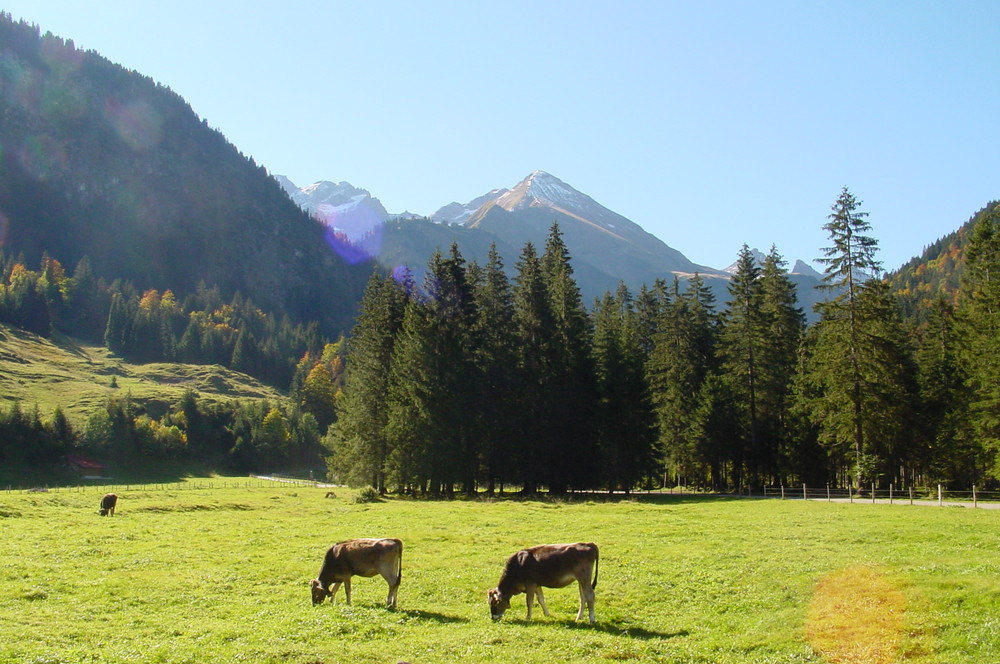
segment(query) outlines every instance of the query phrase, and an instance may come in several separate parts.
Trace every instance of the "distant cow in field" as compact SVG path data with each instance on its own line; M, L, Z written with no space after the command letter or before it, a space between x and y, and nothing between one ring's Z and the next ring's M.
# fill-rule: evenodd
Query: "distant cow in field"
M403 543L397 539L373 539L363 538L339 542L328 549L318 577L310 582L313 605L321 604L327 596L332 598L343 583L345 591L347 604L351 606L351 576L373 577L378 573L385 579L389 587L387 606L394 609L402 574L402 557Z
M522 550L512 555L507 561L497 587L487 592L492 620L499 620L509 607L511 597L522 592L526 593L527 619L531 620L534 601L536 595L545 616L550 616L542 592L542 587L559 588L567 586L575 580L579 585L580 605L576 620L580 620L583 616L585 606L589 608L589 623L595 624L595 595L599 558L598 545L591 543L541 545Z
M116 494L112 493L108 493L103 496L100 503L100 516L114 515L115 510L118 498Z

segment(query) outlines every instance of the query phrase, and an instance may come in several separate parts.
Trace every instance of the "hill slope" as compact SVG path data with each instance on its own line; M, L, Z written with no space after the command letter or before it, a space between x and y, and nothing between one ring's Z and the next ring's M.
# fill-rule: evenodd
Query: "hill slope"
M193 365L170 363L136 364L126 363L103 348L58 335L48 339L5 325L0 325L0 406L7 408L16 401L26 410L36 406L45 418L59 405L74 424L81 424L110 397L129 395L152 415L159 416L180 399L185 390L192 389L209 402L263 398L283 400L282 393L248 376L217 365Z
M895 293L905 316L918 324L924 323L935 301L941 299L954 305L957 301L965 259L965 251L972 229L981 217L1000 203L992 200L955 231L928 245L921 255L912 259L895 271L886 276Z
M69 268L88 255L97 277L130 280L139 288L173 289L178 295L193 292L200 283L219 286L226 297L238 291L268 311L288 314L298 322L317 320L329 336L348 328L372 267L368 261L356 265L342 258L325 227L301 211L268 173L236 150L223 136L200 119L180 96L156 82L51 35L40 36L37 28L0 14L0 242L12 256L23 251L27 264L36 265L45 251Z

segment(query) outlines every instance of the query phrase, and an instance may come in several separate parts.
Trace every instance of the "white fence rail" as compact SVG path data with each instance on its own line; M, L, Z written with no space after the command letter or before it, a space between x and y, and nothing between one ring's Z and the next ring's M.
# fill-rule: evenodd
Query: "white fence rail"
M816 500L832 502L907 504L930 504L940 506L956 506L1000 508L1000 491L985 491L975 486L970 490L949 490L940 485L933 487L908 487L900 489L891 485L887 488L880 488L873 484L862 492L847 488L834 488L829 486L822 488L810 487L803 485L792 487L778 486L764 487L763 496L769 498Z

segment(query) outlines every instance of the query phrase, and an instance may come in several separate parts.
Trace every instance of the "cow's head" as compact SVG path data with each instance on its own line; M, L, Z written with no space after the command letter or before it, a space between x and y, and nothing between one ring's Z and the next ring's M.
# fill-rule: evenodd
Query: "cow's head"
M321 582L317 579L313 579L310 583L312 602L314 606L322 603L326 598L331 596L332 594L328 589L324 588Z
M510 605L510 597L505 595L495 588L488 591L488 599L491 615L492 620L500 620Z
M105 516L108 514L109 510L106 508L102 507L99 511L101 516Z

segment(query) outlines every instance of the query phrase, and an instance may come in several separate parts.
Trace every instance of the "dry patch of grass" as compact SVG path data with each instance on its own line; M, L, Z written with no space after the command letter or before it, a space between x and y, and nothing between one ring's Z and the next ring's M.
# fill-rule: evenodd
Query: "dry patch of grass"
M807 614L806 637L815 651L833 664L890 664L897 661L905 628L906 596L885 575L868 566L855 566L833 572L822 579L817 585Z

